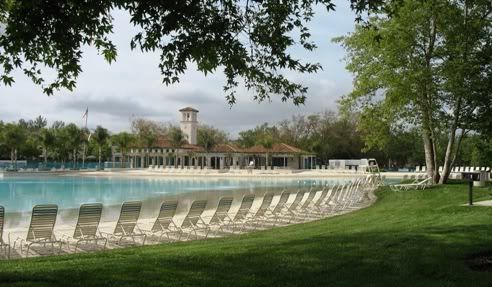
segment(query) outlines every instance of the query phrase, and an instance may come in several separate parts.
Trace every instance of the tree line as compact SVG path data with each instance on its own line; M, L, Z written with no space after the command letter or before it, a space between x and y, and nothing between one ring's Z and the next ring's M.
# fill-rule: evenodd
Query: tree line
M103 161L111 160L113 151L119 152L123 155L120 159L122 165L124 157L128 154L128 149L134 146L144 148L145 152L156 145L159 138L165 138L172 146L176 150L187 142L187 138L178 126L170 123L162 123L140 118L132 120L130 132L125 131L117 133L112 133L106 128L98 126L93 130L77 126L73 123L67 123L60 121L55 121L49 127L46 118L40 116L33 120L21 119L17 122L4 123L0 120L0 159L9 159L12 166L16 166L17 160L36 161L46 165L48 161L58 162L64 165L70 163L75 168L79 162L97 161L100 168ZM201 125L198 130L198 144L208 151L212 149L215 145L229 141L228 135L224 132L211 126Z
M413 167L417 165L425 165L425 154L422 143L421 131L418 126L409 126L405 128L388 130L384 144L375 146L367 142L367 125L362 114L345 114L327 111L309 115L297 115L274 124L264 123L248 130L240 131L236 139L231 139L226 132L212 126L200 125L197 132L198 145L209 151L219 144L228 143L245 148L260 145L268 148L277 143L286 143L317 155L319 164L326 164L331 159L376 158L382 167L388 168ZM174 149L174 157L178 157L179 148L187 142L186 136L176 124L160 122L139 118L132 120L130 131L114 133L99 125L93 130L79 127L75 124L56 121L49 126L46 119L40 116L33 120L22 119L17 122L4 123L0 121L0 159L10 159L13 166L18 158L38 162L43 166L49 161L54 161L75 166L81 162L97 162L100 168L103 161L112 161L112 151L121 152L120 163L124 167L123 158L127 155L130 148L136 146L143 148L145 152L156 145L160 138L165 138ZM457 155L455 165L480 166L492 166L492 140L475 133L468 133L463 136L460 150ZM446 147L442 145L437 153L444 154ZM439 140L446 141L446 134L441 134Z

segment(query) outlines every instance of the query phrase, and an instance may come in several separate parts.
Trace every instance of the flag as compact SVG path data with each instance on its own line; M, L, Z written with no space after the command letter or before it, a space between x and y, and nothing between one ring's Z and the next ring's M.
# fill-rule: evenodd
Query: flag
M83 115L82 119L85 118L89 117L88 116L88 108L87 106L85 113Z

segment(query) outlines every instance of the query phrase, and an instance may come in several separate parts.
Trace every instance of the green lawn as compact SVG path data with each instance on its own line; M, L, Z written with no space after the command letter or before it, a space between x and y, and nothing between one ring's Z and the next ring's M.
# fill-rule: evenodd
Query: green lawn
M413 286L492 286L492 272L473 272L465 265L465 258L470 254L492 250L492 208L460 206L467 200L466 186L459 184L452 184L446 186L423 191L397 193L384 189L378 192L379 201L371 207L354 213L315 222L222 239L125 249L98 253L0 262L0 286L32 286L189 286ZM476 199L492 199L490 189L475 189Z

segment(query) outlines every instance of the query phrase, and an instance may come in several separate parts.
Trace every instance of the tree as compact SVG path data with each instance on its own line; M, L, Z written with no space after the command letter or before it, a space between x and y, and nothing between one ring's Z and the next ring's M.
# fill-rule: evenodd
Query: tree
M108 130L100 126L97 126L92 136L98 147L98 165L101 170L101 160L102 148L107 142L110 136Z
M270 146L279 141L280 137L278 129L276 126L271 126L267 123L263 123L262 125L258 125L253 129L248 130L239 132L238 143L243 147L251 147L257 145Z
M64 128L68 147L72 152L73 169L77 167L77 162L78 152L82 144L85 139L83 130L77 127L75 124L71 123Z
M32 122L32 127L37 130L40 130L46 127L47 126L47 122L46 118L45 118L40 115Z
M197 132L197 144L202 147L208 152L214 148L217 144L219 144L227 142L227 135L225 132L211 126L203 125L202 125L198 127Z
M163 136L164 136L168 133L169 124L154 121L142 118L134 118L131 122L131 131L135 134L152 133L158 136L158 137Z
M119 147L121 155L120 160L120 166L123 167L123 162L127 152L128 148L136 141L135 137L131 134L127 132L121 132L121 133L113 135L111 139L112 143L117 146Z
M175 167L177 167L178 149L182 147L183 145L187 143L186 137L185 135L180 128L175 126L171 126L169 129L168 134L168 138L173 149L174 149L175 157Z
M451 2L446 0L419 1L405 0L398 7L398 13L392 17L382 14L373 17L369 20L370 28L358 26L353 34L334 40L342 43L347 50L347 69L355 74L354 91L343 99L342 104L347 110L354 109L361 111L361 118L373 132L365 137L369 147L383 145L388 131L407 125L415 125L420 129L423 140L428 175L436 182L445 182L451 170L452 163L459 149L460 139L455 135L458 130L464 131L470 128L471 117L483 92L478 84L491 79L486 73L481 73L488 64L477 56L490 44L491 38L490 1L476 1L471 4L464 1ZM444 132L447 136L444 160L439 153L440 137ZM438 168L440 163L445 164L442 178Z
M228 102L232 104L236 101L235 89L243 81L246 88L255 92L254 99L260 101L267 99L272 95L280 95L283 101L292 100L295 105L305 102L307 88L288 79L284 74L288 70L301 73L314 73L322 67L317 63L305 63L291 55L292 46L298 45L310 52L317 47L312 41L308 24L315 14L314 9L317 4L323 5L328 10L334 10L335 4L330 0L295 0L291 1L261 0L243 1L235 0L187 1L102 1L46 0L42 1L18 0L0 2L0 23L5 27L0 37L0 65L4 66L0 79L6 85L11 85L14 81L12 74L15 68L19 68L49 95L62 88L73 90L76 86L76 81L81 71L82 46L88 45L96 48L110 64L117 59L117 49L110 39L113 31L111 12L115 9L127 11L131 21L139 30L131 41L131 48L143 51L159 51L161 60L159 64L164 83L168 85L179 81L179 76L184 73L189 63L193 62L202 73L207 74L222 68L226 78L225 88ZM350 0L351 6L359 16L366 11L378 10L387 2L378 0ZM56 79L50 83L43 78L40 67L44 65L56 71Z
M22 144L24 144L27 138L25 130L19 125L14 123L9 123L4 126L3 139L5 144L10 150L10 158L12 166L16 167L17 163L18 150Z
M56 138L53 129L49 129L43 128L40 133L40 141L43 153L44 164L46 165L47 163L48 152L50 148L52 148L56 142Z

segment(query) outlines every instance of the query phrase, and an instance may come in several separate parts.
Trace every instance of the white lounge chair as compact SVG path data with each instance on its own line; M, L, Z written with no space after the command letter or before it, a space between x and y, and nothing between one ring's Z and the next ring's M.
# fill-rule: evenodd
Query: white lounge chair
M230 223L234 220L230 217L229 212L231 208L233 200L233 198L231 197L224 197L219 200L219 201L218 205L209 223L208 224L210 228L215 227L216 231L222 231L222 226L224 226Z
M416 181L412 183L406 184L400 184L390 185L391 190L396 191L404 191L413 190L424 189L431 186L432 184L432 177L431 179L430 177L420 181Z
M18 238L14 244L13 249L15 249L18 242L19 242L21 256L23 253L25 248L27 248L26 253L26 257L30 256L31 247L37 245L42 245L44 249L48 245L52 246L49 253L61 253L62 246L63 242L61 240L57 240L53 232L56 220L58 210L58 206L53 204L45 204L41 205L36 205L33 207L30 225L28 231L25 241L24 239ZM59 248L54 248L56 244ZM35 252L41 255L39 251Z
M135 238L142 238L141 246L145 244L146 237L147 235L141 230L137 224L141 209L142 202L138 201L134 201L132 202L124 202L122 205L119 217L114 230L112 234L104 233L106 236L109 242L113 242L119 246L122 245L124 239L131 239L134 245L138 244Z
M207 238L210 229L208 225L203 219L202 215L205 210L207 204L207 200L195 200L192 204L189 211L184 220L179 228L182 234L187 233L187 237L186 240L189 240L192 233L195 235L195 239L199 239L199 236L198 232L205 232L204 238Z
M9 256L9 246L3 239L4 222L5 214L5 210L3 206L0 206L0 252L2 252L4 256L8 258Z
M77 252L79 248L82 243L87 243L85 244L93 243L91 247L93 248L100 249L99 242L102 242L102 249L105 249L107 244L107 238L104 237L99 230L99 225L102 213L103 205L100 203L90 203L86 204L82 204L79 209L79 214L75 229L72 237L67 237L65 240L67 244L74 243L74 251ZM87 247L82 249L87 250Z
M233 233L237 231L239 226L247 222L252 215L253 215L250 211L254 201L255 197L254 195L245 195L242 200L239 209L233 217L231 222L226 223L220 227L220 231L224 232L228 232L226 230L230 228L231 228Z
M178 204L178 201L166 201L161 204L159 213L150 231L146 231L148 237L155 241L156 237L158 242L163 241L164 236L170 241L174 240L170 236L170 234L177 234L177 240L179 240L182 234L181 230L178 227L174 220Z
M263 196L262 202L258 210L255 212L247 216L246 220L243 221L242 224L240 232L241 232L247 228L251 228L256 229L258 225L259 220L264 218L266 214L271 213L270 205L271 205L274 197L274 193L270 192ZM240 224L240 222L235 222L236 224Z

